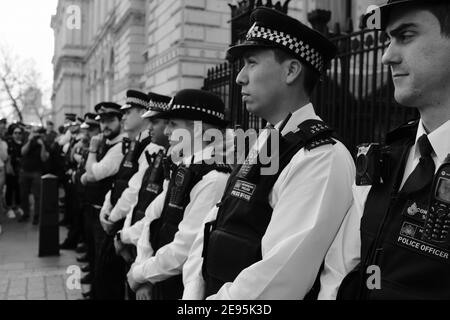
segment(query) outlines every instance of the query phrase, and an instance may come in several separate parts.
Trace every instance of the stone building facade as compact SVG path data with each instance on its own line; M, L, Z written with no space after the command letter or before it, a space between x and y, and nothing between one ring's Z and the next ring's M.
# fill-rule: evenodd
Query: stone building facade
M183 88L201 88L208 69L224 61L226 50L231 43L230 18L231 20L230 0L59 0L57 12L52 18L51 25L55 34L54 80L52 100L53 116L57 123L62 123L65 112L82 114L93 109L98 102L107 100L122 103L125 99L125 94L128 89L135 89L171 95ZM341 3L341 11L358 16L359 11L342 9L349 5L354 7L356 2L364 0L295 0L289 2L289 14L307 24L307 13L319 7L336 11L336 2ZM70 22L79 17L81 23L74 28Z

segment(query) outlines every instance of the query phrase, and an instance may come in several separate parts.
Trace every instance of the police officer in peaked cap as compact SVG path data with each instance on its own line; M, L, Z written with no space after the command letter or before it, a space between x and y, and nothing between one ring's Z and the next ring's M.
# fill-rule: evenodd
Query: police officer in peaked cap
M385 146L382 150L381 175L368 184L362 178L354 189L354 203L328 253L324 271L321 278L322 288L319 299L368 299L372 300L411 299L450 299L450 275L449 262L450 238L448 234L450 226L450 215L445 210L436 216L432 205L438 194L433 187L436 173L450 152L450 3L446 0L391 0L373 12L368 13L366 21L373 21L375 13L380 19L379 24L391 40L381 62L390 67L395 88L395 98L398 103L419 110L420 120L410 122L388 134Z
M351 186L354 176L354 165L350 154L342 143L333 138L333 130L323 122L315 112L310 98L314 88L330 61L336 55L336 47L322 35L290 17L272 9L258 8L251 15L251 27L244 42L227 51L231 59L243 58L245 64L235 80L242 88L242 98L251 113L264 119L271 125L262 133L247 159L232 175L222 200L209 216L204 233L199 234L184 268L184 299L239 300L270 299L302 299L311 297L310 292L318 275L326 252L344 217L351 204ZM274 150L272 164L279 163L278 170L263 173L260 162L252 161L260 157L260 148L273 136L279 143L279 150Z

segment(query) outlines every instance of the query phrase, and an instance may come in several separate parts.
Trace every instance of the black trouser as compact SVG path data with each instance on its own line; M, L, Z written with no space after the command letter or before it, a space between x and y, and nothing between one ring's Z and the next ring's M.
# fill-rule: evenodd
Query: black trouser
M7 173L6 178L6 187L5 198L7 207L16 209L15 208L21 205L19 178L17 175L8 175Z
M94 292L94 298L97 299L97 293L99 289L98 287L98 280L97 280L99 268L101 262L101 258L102 246L104 241L106 237L106 234L101 225L99 218L100 209L93 208L93 218L92 229L94 240L95 251L94 258L94 264L93 268L94 272L93 284Z
M100 252L100 256L98 262L96 265L95 279L96 287L96 299L101 300L125 300L125 286L124 279L126 276L126 265L122 257L116 254L114 244L114 237L117 232L112 232L112 235L108 235L104 238ZM114 231L122 230L123 223L117 223Z
M128 283L128 281L127 276L130 270L131 270L132 264L126 263L125 275L124 279L125 283L126 295L126 299L131 301L135 301L136 299L136 294L131 288Z
M90 272L93 278L91 289L94 299L96 298L96 293L97 289L96 284L96 277L97 265L99 265L99 261L101 246L103 242L106 235L102 228L99 220L99 216L100 210L95 208L91 204L86 204L84 212L85 221L86 237L86 241L88 249L88 258L90 266Z
M72 183L70 181L66 181L64 185L65 191L65 205L64 216L63 221L70 226L72 225L74 221L73 222L74 217L76 214L75 208L74 208L76 201L76 186Z
M90 266L93 267L94 263L95 251L95 247L93 238L92 227L91 228L92 222L92 213L89 207L90 207L87 203L83 203L82 209L83 221L84 232L85 236L85 240L87 247L87 256Z
M32 194L34 198L34 219L38 221L40 214L40 210L41 176L41 172L33 172L21 171L19 179L21 198L21 207L24 213L24 217L30 217L30 210L29 195Z
M73 196L69 197L73 200L71 205L73 212L73 223L69 228L69 232L66 241L68 244L75 245L79 243L85 237L84 219L82 197L75 187L73 191L74 192Z

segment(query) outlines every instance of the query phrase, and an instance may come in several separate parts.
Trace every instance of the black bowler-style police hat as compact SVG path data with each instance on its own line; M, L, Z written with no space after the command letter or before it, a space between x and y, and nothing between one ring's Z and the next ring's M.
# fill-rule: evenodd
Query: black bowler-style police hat
M423 4L425 5L434 4L445 3L449 3L449 0L388 0L386 4L379 6L375 6L380 12L380 16L381 21L379 26L381 30L385 30L387 26L389 20L390 14L392 10L397 8ZM364 27L368 27L369 18L375 14L375 10L369 10L363 17L362 23Z
M107 116L116 116L120 118L121 119L123 115L121 111L121 106L115 103L111 102L101 102L95 106L95 111L97 114L96 120L100 121L102 117Z
M169 111L167 111L162 113L157 117L165 119L182 119L203 121L204 123L208 123L223 128L224 128L229 124L225 119L225 106L221 98L210 92L200 90L186 89L178 92L169 104Z
M77 115L73 113L66 113L65 115L65 119L72 122L75 122L77 118Z
M96 119L97 115L93 113L86 113L84 119L84 121L80 128L83 129L88 129L98 127L100 126L100 124Z
M230 48L227 54L233 59L242 57L245 52L253 48L279 48L293 56L303 63L309 66L318 73L322 73L326 70L328 63L337 55L337 47L320 33L310 28L299 21L276 10L264 7L259 7L252 12L251 19L252 26L248 32L246 39L243 43Z
M131 90L127 91L127 96L126 103L121 109L122 111L133 108L133 107L140 108L147 110L149 109L149 99L147 94L134 90Z
M142 118L147 119L152 119L157 118L160 114L169 110L169 104L172 98L171 97L150 92L148 95L149 103L149 111L146 112L142 117Z

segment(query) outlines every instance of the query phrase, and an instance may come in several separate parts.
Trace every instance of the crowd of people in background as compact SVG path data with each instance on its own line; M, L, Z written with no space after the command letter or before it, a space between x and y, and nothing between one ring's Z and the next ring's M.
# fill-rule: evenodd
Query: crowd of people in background
M39 223L41 176L48 174L60 175L62 168L61 160L63 147L58 140L61 135L67 128L61 127L59 135L54 129L53 121L47 121L45 126L28 125L18 122L10 123L5 119L0 119L0 219L15 219L21 223L29 222L32 217L32 224L36 227ZM29 202L32 195L33 201Z

